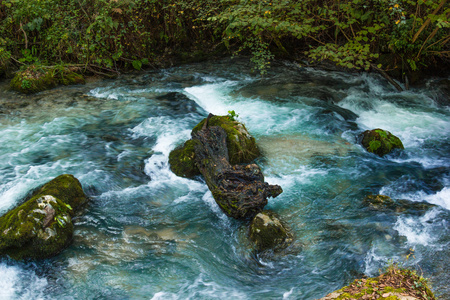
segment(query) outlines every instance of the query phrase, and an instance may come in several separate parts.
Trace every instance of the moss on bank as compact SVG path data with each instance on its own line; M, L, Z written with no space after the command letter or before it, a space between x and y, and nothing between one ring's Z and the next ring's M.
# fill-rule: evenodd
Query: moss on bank
M25 70L17 72L11 81L10 86L12 89L22 93L28 94L35 93L55 87L60 84L64 85L79 84L84 84L85 81L83 76L68 69L40 67L35 65L30 65Z

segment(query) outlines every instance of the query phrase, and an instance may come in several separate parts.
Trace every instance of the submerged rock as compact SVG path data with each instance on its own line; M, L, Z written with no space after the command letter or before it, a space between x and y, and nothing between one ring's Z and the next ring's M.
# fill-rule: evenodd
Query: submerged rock
M267 211L263 211L254 217L250 224L249 233L249 237L257 251L271 250L278 251L283 249L290 245L293 241L293 237L289 230L277 217L274 212Z
M218 126L224 129L226 133L226 142L228 150L228 155L230 164L233 165L245 163L249 163L261 155L256 143L255 138L251 136L243 124L232 120L227 116L213 116L208 121L209 126ZM177 148L170 153L169 158L170 169L178 176L190 178L201 173L200 172L194 163L194 147L196 142L189 140L182 146ZM200 130L201 130L205 122L206 118L193 128L191 135L193 135Z
M70 244L73 236L73 226L71 218L78 207L87 202L87 198L82 190L81 185L77 179L71 175L66 174L60 176L49 182L33 193L30 199L23 204L0 217L0 255L7 255L14 259L36 258L47 258L56 255Z
M333 300L356 299L368 299L411 300L428 299L435 300L436 298L428 286L427 280L417 274L415 271L401 268L395 265L388 267L386 272L377 277L357 279L349 285L337 291L331 293L318 300Z
M14 77L11 81L10 86L12 89L22 93L28 94L35 93L55 87L59 84L67 85L76 84L84 84L85 80L83 76L68 69L61 70L53 67L44 68L32 65L26 69L16 73Z
M368 151L377 155L381 156L381 157L389 153L395 149L405 149L400 139L389 132L381 129L375 129L373 130L368 130L362 133L362 139L361 143L366 149Z
M377 210L384 210L388 209L399 213L406 211L412 213L416 212L418 213L423 212L431 208L435 207L435 205L424 201L421 202L411 201L403 199L393 199L388 196L384 195L368 195L364 200L365 203L369 204L370 207Z

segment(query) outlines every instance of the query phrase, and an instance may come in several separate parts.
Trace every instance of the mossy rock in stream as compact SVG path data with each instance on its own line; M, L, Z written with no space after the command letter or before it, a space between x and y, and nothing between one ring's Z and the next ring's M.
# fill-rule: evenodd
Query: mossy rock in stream
M208 122L208 126L219 126L223 128L227 135L227 145L230 165L249 163L261 155L254 138L250 135L245 127L242 123L232 120L227 116L212 116ZM169 156L169 162L171 170L178 176L190 178L200 173L193 161L194 155L194 147L195 143L193 140L189 140L181 147L179 147L172 151ZM202 129L203 126L206 119L204 119L193 128L191 135L196 132Z
M276 214L270 211L263 211L257 214L252 220L249 227L249 237L254 246L257 251L263 251L268 250L279 251L285 248L291 244L293 240L293 237L289 230L279 219Z
M17 72L11 81L10 84L11 89L27 94L36 93L45 90L53 88L60 84L66 85L77 84L84 84L85 81L83 76L72 71L70 69L45 67L40 67L35 65L31 65L25 70Z
M365 204L366 203L373 209L381 211L384 210L390 210L399 213L405 212L412 213L422 213L436 206L436 205L423 201L419 202L402 199L393 199L388 196L384 195L368 195L364 200Z
M398 267L397 265L392 265L382 274L378 277L357 279L349 285L327 295L319 300L370 299L403 300L414 300L425 299L436 300L436 298L428 285L427 280L420 276L415 271Z
M387 131L380 129L375 129L373 130L368 130L362 133L362 139L361 143L365 148L368 151L377 155L381 157L389 153L395 149L405 149L400 139L394 135Z
M0 218L0 255L7 255L14 259L24 259L28 258L35 259L47 258L56 255L69 245L73 236L73 226L71 217L76 209L86 202L87 198L81 188L79 181L71 175L67 175L60 176L49 182L33 193L30 199L23 204L8 212Z
M191 178L197 175L200 175L200 172L194 162L194 148L196 143L200 143L198 141L189 139L191 140L186 141L183 146L178 147L169 153L169 162L171 170L178 176L189 178Z
M232 165L244 163L249 163L261 155L261 154L256 144L255 138L250 135L244 124L233 120L227 116L214 116L209 119L208 124L209 127L214 126L219 126L224 129L227 135L227 145L230 163ZM193 128L192 133L201 130L206 119L205 119Z

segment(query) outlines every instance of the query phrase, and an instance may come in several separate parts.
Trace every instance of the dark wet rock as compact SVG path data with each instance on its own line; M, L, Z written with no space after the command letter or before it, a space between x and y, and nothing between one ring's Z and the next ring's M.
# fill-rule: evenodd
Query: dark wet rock
M156 98L160 103L169 106L172 112L178 112L183 114L190 113L205 114L206 112L194 101L182 93L175 92L171 92L157 97Z
M232 165L245 163L249 163L261 155L259 148L257 146L255 138L250 135L244 124L234 121L227 116L212 116L208 122L208 126L218 126L224 129L226 134L226 141L230 163ZM204 119L192 129L192 135L202 129L206 119Z
M273 212L267 211L263 211L254 217L250 224L249 233L249 237L257 251L271 250L278 251L284 249L290 245L293 240L293 236L290 231L278 218Z
M369 205L372 209L379 210L390 210L399 213L403 212L414 213L422 213L436 206L424 201L419 202L402 199L393 199L388 196L384 195L368 195L364 200L365 203Z
M394 135L387 131L380 129L375 129L373 130L368 130L362 133L361 138L362 138L361 143L366 149L368 151L382 157L383 156L389 153L395 149L405 149L400 139Z
M243 124L232 120L226 116L213 116L209 121L209 126L218 126L224 129L226 133L226 142L228 150L228 156L231 165L234 165L244 163L249 163L260 156L260 151L256 144L255 140L248 132ZM194 156L194 146L196 142L189 140L182 146L177 148L170 153L169 158L170 169L178 176L190 178L201 173L200 172L193 162ZM193 135L202 128L206 119L205 119L193 128L191 135Z
M231 119L227 116L215 116L211 114L192 129L192 139L186 142L183 147L178 148L170 153L169 160L172 171L179 176L190 177L200 173L204 178L216 202L226 215L238 219L250 219L263 210L268 197L277 197L282 191L281 186L264 183L264 177L259 167L255 164L247 164L260 155L255 139L249 134L244 125Z
M70 244L73 236L73 226L71 218L80 206L87 202L87 198L84 193L78 180L71 175L65 174L54 179L32 193L31 198L23 204L8 212L0 218L0 255L7 255L14 259L24 259L28 258L35 259L52 257L60 252Z
M230 217L243 220L251 219L257 214L262 211L267 202L267 197L277 197L282 191L281 187L277 185L271 185L263 181L264 177L259 167L255 164L245 164L233 165L230 163L227 139L228 134L223 127L210 125L209 121L213 115L211 113L200 129L194 127L192 139L198 141L194 147L194 161L204 178L216 202L225 214ZM241 132L245 128L243 126L238 129L234 127L230 130Z

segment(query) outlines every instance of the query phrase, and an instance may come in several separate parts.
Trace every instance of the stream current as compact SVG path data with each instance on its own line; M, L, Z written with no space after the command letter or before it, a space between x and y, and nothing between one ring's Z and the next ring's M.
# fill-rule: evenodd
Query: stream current
M92 81L83 86L61 87L32 96L21 96L6 89L6 83L0 86L0 215L15 207L28 192L61 174L70 173L79 179L92 201L76 219L73 244L56 257L40 261L14 261L7 258L0 258L0 299L318 299L363 275L376 276L391 260L416 269L429 279L433 290L440 299L450 299L450 110L436 84L439 79L430 79L420 88L398 93L380 76L303 68L293 63L276 62L264 79L250 72L251 66L247 61L228 59L122 76L118 79ZM270 199L266 208L275 211L289 226L295 236L294 244L281 254L256 255L248 244L245 224L227 217L219 209L202 179L191 180L178 177L169 170L168 161L169 152L189 138L191 129L209 113L225 115L233 109L256 140L264 155L258 161L268 183L281 185L284 191L278 198ZM381 158L367 152L357 143L357 136L366 129L383 128L398 136L403 142L406 150ZM415 202L425 201L435 205L424 211L410 210L399 212L388 209L375 210L362 201L368 194L382 194Z

